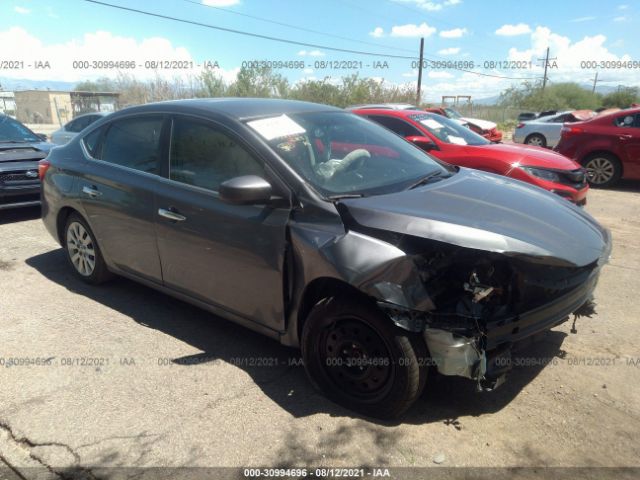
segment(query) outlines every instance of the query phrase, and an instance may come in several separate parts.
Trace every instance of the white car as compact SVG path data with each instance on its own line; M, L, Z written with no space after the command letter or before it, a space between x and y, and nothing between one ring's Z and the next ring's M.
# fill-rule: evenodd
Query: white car
M588 110L569 110L527 121L519 123L514 130L513 139L514 142L543 147L554 148L560 140L562 127L564 123L570 123L588 119L595 115L595 112Z
M444 116L463 124L478 134L484 137L490 141L496 143L502 141L502 133L497 128L497 124L490 121L468 117L464 117L457 111L449 107L432 107L425 109L426 111Z
M67 143L85 128L108 114L107 112L93 112L78 116L54 132L50 136L51 142L58 145L62 145Z

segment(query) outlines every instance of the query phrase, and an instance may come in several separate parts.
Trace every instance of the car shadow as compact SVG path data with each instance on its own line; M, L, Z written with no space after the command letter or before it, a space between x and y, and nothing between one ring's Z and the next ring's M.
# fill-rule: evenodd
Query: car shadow
M612 187L607 188L606 190L618 191L621 192L640 192L640 181L634 180L622 179Z
M2 210L0 210L0 225L14 223L23 221L32 220L40 218L41 214L41 209L39 205L34 207L26 207Z
M117 278L100 286L87 285L73 275L67 263L63 249L56 249L27 259L26 263L48 279L75 293L85 296L126 316L141 325L167 334L200 350L198 354L170 359L173 363L184 367L222 360L243 369L270 399L296 418L325 412L336 417L364 418L331 402L314 390L307 378L298 351L284 346L259 334L179 300L127 279ZM432 375L423 396L406 416L398 422L383 422L368 418L366 420L385 425L406 423L455 422L458 417L468 415L479 415L498 411L508 404L534 379L544 366L541 362L535 367L513 369L508 382L492 393L476 393L474 383L465 379ZM519 353L526 356L551 359L560 355L560 347L565 334L550 331L545 340Z

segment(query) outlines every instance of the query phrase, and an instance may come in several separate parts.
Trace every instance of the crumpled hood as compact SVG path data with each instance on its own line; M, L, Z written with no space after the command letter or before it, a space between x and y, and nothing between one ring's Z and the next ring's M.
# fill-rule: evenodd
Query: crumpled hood
M475 125L484 130L490 130L497 127L497 124L493 122L480 119L471 118L467 117L463 117L462 120L471 124Z
M542 189L505 177L461 168L456 175L416 189L386 195L340 200L341 205L347 209L350 217L346 222L348 228L358 230L358 225L440 241L463 247L502 253L508 255L534 257L532 261L553 265L584 266L597 261L605 261L610 251L610 233L598 224L590 215L561 198Z

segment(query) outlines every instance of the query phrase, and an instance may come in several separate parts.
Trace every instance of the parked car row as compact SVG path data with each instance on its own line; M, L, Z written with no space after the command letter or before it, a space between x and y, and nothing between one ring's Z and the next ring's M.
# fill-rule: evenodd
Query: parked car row
M579 205L585 205L588 189L585 169L575 162L557 153L533 147L492 143L474 132L445 117L419 110L398 110L363 108L354 112L386 127L439 159L454 165L481 170L506 176L530 183L555 193Z
M40 162L43 222L64 249L71 270L83 281L97 285L117 273L194 304L300 350L311 383L336 402L364 414L384 418L401 416L421 394L432 366L442 374L469 378L481 390L492 390L503 382L511 364L511 351L521 341L563 322L574 312L591 312L591 295L612 248L610 234L586 212L556 195L530 184L541 180L571 192L555 175L572 176L578 165L554 153L531 147L496 145L445 117L419 110L362 109L351 112L325 105L274 99L199 99L143 105L102 117ZM471 156L502 175L452 165L435 157L436 152L461 163ZM560 169L546 168L555 160ZM571 197L580 201L580 188Z
M560 139L563 124L586 120L596 115L596 113L590 110L581 110L577 111L567 111L559 112L546 116L541 116L532 120L518 123L513 134L512 138L514 142L543 147L547 147L552 148L556 146Z
M622 110L605 111L588 120L566 124L562 128L560 141L556 147L556 151L574 160L584 166L588 171L591 184L600 187L610 187L615 185L621 178L640 180L640 107Z
M489 121L474 118L464 117L457 111L449 107L431 107L423 109L426 111L440 115L450 119L468 128L489 140L489 141L498 143L502 140L503 134L497 128L497 124ZM367 109L390 110L403 111L401 110L424 110L410 104L396 103L385 103L381 104L371 104L351 106L348 110L353 111Z

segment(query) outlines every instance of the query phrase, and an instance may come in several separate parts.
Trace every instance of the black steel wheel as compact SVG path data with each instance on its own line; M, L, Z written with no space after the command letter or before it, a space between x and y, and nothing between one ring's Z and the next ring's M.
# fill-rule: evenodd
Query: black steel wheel
M413 403L421 393L426 380L427 350L424 341L420 336L396 327L390 319L374 305L367 302L358 302L334 297L324 300L315 306L304 325L302 340L302 352L308 375L315 386L336 403L369 416L381 418L393 418L402 415Z

